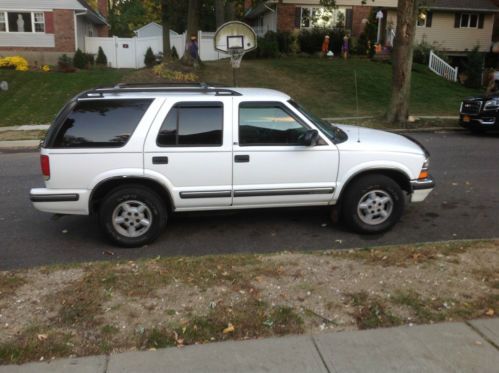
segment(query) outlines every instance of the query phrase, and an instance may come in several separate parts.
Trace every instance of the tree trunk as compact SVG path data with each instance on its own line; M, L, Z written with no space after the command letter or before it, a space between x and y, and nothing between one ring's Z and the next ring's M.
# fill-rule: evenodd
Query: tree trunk
M188 15L186 37L186 44L184 54L182 58L182 63L186 65L190 66L194 65L196 61L192 57L189 52L188 47L191 41L192 36L197 38L199 29L200 4L198 0L189 0L188 3L189 6L188 11Z
M169 12L170 14L169 1L167 0L161 0L161 15L163 30L162 35L163 33L163 61L166 62L170 60L171 56L170 33L170 21Z
M217 30L225 21L225 0L215 0L216 23Z
M226 3L226 7L227 21L232 21L236 19L236 5L234 1L227 1Z
M387 115L387 119L389 123L406 126L409 114L409 108L413 59L413 46L415 38L417 16L419 0L399 0L397 11L397 21L396 34L394 42L393 55L392 80L392 93L391 100Z

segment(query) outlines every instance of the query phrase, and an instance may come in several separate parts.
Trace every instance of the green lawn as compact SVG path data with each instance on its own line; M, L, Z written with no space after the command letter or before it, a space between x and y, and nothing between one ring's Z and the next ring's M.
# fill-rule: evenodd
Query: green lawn
M312 58L285 58L273 60L252 60L243 61L239 76L240 86L270 87L284 91L315 113L324 117L337 117L363 115L381 115L386 112L390 97L391 73L391 65L387 63L373 62L365 59L355 58L346 61L341 59L331 60ZM430 72L425 66L419 65L414 67L412 90L411 113L418 115L457 115L460 101L465 97L478 93L477 91L468 89L458 84L447 81ZM228 62L207 64L206 79L230 83L232 78ZM356 107L354 76L356 72L358 82L359 110L357 114Z
M97 69L90 71L82 71L75 73L63 73L19 72L8 70L0 70L0 81L6 80L9 84L9 91L0 93L0 126L47 123L51 122L55 114L59 111L66 101L81 91L101 85L108 85L120 81L126 72L122 70L103 70Z
M239 86L262 87L274 88L286 92L309 109L324 117L336 117L362 115L381 115L386 111L390 95L391 65L387 63L372 62L365 59L355 58L347 61L312 58L284 58L272 60L244 60L239 75ZM0 92L0 126L34 123L48 123L68 99L82 90L101 85L106 85L124 81L150 81L155 79L151 73L145 70L134 71L118 70L102 70L82 71L71 74L56 73L20 72L0 70L0 80L7 80L11 86L9 92ZM411 113L417 115L457 115L459 103L464 97L476 94L478 91L465 88L458 84L449 82L433 74L425 66L416 66L414 70L411 106ZM204 81L232 84L232 72L228 61L208 62L200 72L200 79ZM359 111L356 108L354 76L356 72L358 81Z

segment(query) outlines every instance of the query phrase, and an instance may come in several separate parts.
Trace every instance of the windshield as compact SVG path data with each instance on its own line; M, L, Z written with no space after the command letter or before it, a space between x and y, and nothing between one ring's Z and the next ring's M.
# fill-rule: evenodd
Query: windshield
M345 132L328 122L320 118L308 111L299 104L292 100L287 101L301 113L309 120L315 125L332 141L336 144L346 141L348 137Z

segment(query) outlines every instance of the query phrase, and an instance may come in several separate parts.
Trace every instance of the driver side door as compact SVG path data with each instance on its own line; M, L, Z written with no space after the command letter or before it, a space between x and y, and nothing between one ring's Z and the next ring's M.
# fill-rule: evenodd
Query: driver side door
M338 151L335 145L329 142L322 134L316 146L306 146L301 144L301 138L306 131L314 128L303 119L289 106L282 102L251 102L234 99L233 191L233 206L248 207L313 205L328 204L332 199L335 187L338 167Z

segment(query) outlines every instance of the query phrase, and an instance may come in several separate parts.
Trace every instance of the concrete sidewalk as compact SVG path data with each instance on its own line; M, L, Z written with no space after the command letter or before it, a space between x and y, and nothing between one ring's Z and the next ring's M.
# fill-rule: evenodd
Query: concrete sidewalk
M56 372L86 373L151 372L301 372L384 372L498 372L499 362L499 319L474 320L467 323L448 323L433 325L393 328L364 331L327 333L311 336L298 336L236 342L227 342L193 346L180 349L172 348L155 351L135 352L85 358L56 360L48 363L36 363L19 366L0 366L0 373L29 372L49 373Z

